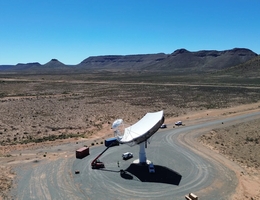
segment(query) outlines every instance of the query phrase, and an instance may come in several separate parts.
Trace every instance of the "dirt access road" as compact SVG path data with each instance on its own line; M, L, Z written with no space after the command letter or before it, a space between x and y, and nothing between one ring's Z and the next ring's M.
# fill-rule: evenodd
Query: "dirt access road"
M58 146L53 146L49 148L37 148L37 151L33 150L29 150L16 152L12 152L12 158L5 158L8 166L14 166L24 172L28 172L33 173L32 169L37 169L37 165L48 162L53 164L53 171L61 169L66 170L67 174L57 173L58 180L53 177L51 179L46 179L47 171L38 172L33 176L34 181L38 180L34 186L39 188L35 190L31 190L31 199L39 198L37 190L45 193L45 198L41 199L47 199L53 194L47 190L46 183L51 183L58 186L60 189L70 187L74 184L71 180L73 180L73 163L65 161L74 156L74 150L90 141L80 140L66 143L65 148ZM214 154L214 159L218 162L229 168L235 172L238 180L238 185L236 194L233 197L233 199L245 199L250 197L254 197L254 199L258 199L259 191L259 172L254 171L254 174L248 173L246 169L229 160L223 156L204 147L196 142L193 137L197 137L209 129L205 130L201 130L182 135L179 136L180 142L184 144L187 148L191 148L195 153L205 157L212 157ZM238 115L259 111L259 104L252 104L250 105L242 106L234 108L219 110L210 110L199 113L191 113L188 115L179 117L178 120L184 121L187 127L195 124L202 123L213 120L219 120ZM26 173L22 177L19 172L16 181L19 188L19 183L23 182L23 177L29 177ZM165 119L169 129L172 129L172 123L178 119L173 118L171 119ZM203 190L197 192L201 194L209 192L211 187L207 187ZM26 199L24 198L19 198L14 192L13 194L16 199ZM223 127L230 125L227 123L218 125ZM77 191L77 187L72 187L74 191ZM242 123L238 119L235 123ZM24 184L23 187L25 188L29 185ZM78 197L82 200L82 195ZM66 184L61 186L60 183ZM48 156L43 157L44 154ZM102 134L98 135L102 137ZM60 158L66 158L61 160ZM258 116L252 117L257 118ZM73 197L73 192L71 194Z

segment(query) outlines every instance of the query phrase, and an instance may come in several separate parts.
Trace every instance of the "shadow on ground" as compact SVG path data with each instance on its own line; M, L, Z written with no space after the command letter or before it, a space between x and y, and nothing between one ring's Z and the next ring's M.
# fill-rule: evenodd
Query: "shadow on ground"
M120 173L122 178L129 179L133 179L133 176L137 177L140 181L145 182L153 182L164 183L168 184L179 185L180 182L182 177L179 173L173 170L163 166L157 165L153 166L155 167L155 173L149 173L148 166L146 165L132 164L126 169L121 171Z
M120 175L122 178L132 180L134 178L131 174L126 172L127 171L120 169L122 170L114 170L102 169L98 169L103 171L112 172L119 173L120 171Z

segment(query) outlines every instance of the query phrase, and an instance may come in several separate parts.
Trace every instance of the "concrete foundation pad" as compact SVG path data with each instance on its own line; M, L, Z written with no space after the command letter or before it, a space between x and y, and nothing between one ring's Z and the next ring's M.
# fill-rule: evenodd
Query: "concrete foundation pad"
M140 163L140 161L141 160L137 159L132 162L135 164L144 165L148 165L153 162L149 161L151 160L146 160L146 163Z

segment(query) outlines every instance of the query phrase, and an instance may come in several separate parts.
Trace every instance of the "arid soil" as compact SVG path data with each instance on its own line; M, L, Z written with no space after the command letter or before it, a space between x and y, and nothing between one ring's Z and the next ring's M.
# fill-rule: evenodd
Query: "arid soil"
M260 109L260 101L259 103L236 106L229 105L230 108L220 109L201 109L199 105L197 109L186 109L160 102L156 99L136 97L132 102L137 102L137 104L131 104L127 99L133 97L127 93L121 93L116 96L99 95L103 92L108 90L111 86L103 88L100 86L88 93L87 87L83 90L79 89L72 93L66 88L62 89L58 88L61 92L57 93L52 85L51 89L45 94L36 95L36 92L27 90L35 83L31 82L27 84L27 88L16 86L7 90L14 93L8 97L4 97L0 99L0 160L1 167L0 182L0 195L3 199L7 198L8 191L12 186L12 182L14 175L10 162L19 161L24 161L31 158L27 155L13 156L14 150L33 150L37 148L42 148L67 142L73 142L83 140L89 145L98 145L106 138L112 136L111 123L118 118L123 118L126 124L130 124L134 123L146 113L165 109L166 119L165 123L172 126L175 121L180 120L184 122L195 123L200 120L206 120L210 117L227 116L231 116L245 112L249 112ZM212 150L222 154L243 167L244 171L237 172L239 183L237 192L233 199L260 199L260 169L259 143L260 141L259 120L254 120L250 124L244 123L221 129L215 129L199 138L200 142ZM20 92L28 95L14 95ZM42 87L37 85L35 88ZM66 87L70 87L69 83Z
M237 192L233 199L260 199L259 185L260 187L259 155L256 153L259 152L259 146L257 142L259 138L259 120L255 120L249 123L243 123L222 129L216 129L211 131L207 134L202 135L199 140L202 142L212 150L227 156L231 160L240 164L244 169L244 171L239 173L238 177L240 181ZM1 183L0 188L2 198L6 198L8 191L12 186L12 181L15 174L11 171L11 166L7 164L2 164L5 162L17 160L18 161L29 159L27 154L26 158L22 156L16 157L11 155L12 150L17 149L31 149L47 147L51 145L67 142L74 142L79 139L74 138L70 139L66 139L49 142L45 142L38 144L30 143L32 144L16 145L1 147L2 158L1 175ZM174 118L165 119L167 124L171 124L178 119L185 121L189 120L190 122L196 123L197 120L206 120L206 116L215 117L223 115L234 115L245 112L250 112L259 109L260 103L256 104L245 105L227 109L211 110L191 113ZM89 143L101 141L103 138L108 137L111 133L110 126L99 131L94 136L94 134L89 138L85 140L90 142ZM6 154L3 152L9 152Z
M236 170L233 169L236 173L239 179L239 185L237 189L237 193L234 195L234 199L260 199L260 144L259 146L260 138L260 132L259 127L260 119L259 119L248 122L241 123L230 127L215 129L206 134L202 135L199 141L206 145L209 148L214 151L225 156L230 160L237 163L238 165L242 167L243 171Z

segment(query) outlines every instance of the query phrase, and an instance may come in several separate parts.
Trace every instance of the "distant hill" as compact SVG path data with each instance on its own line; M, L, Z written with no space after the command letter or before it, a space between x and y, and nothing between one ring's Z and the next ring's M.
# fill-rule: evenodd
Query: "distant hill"
M240 64L223 70L219 71L220 74L231 74L239 76L245 76L256 77L260 77L260 55L253 58L252 59Z
M96 56L90 57L84 60L78 65L80 68L87 69L93 69L91 70L98 69L104 69L125 70L142 70L144 67L152 65L158 63L162 60L166 59L167 55L163 53L160 53L156 54L149 54L129 55L124 55L126 56L118 55L98 56Z
M181 72L206 72L220 70L229 68L246 62L257 57L258 55L249 49L241 48L234 48L234 49L222 51L210 50L206 50L194 52L191 52L185 49L179 49L170 54L166 54L162 53L154 54L124 55L90 56L77 65L66 65L56 59L54 59L43 65L39 64L38 62L32 63L12 65L0 65L0 72L38 73L62 73L88 71L88 70L95 71L105 70L108 71L146 71Z
M235 49L223 51L214 51L216 50L206 51L206 50L194 52L187 51L186 49L181 49L177 50L171 54L165 59L160 62L148 67L151 69L159 69L167 71L173 70L184 71L213 71L223 69L243 63L256 57L257 54L248 49L240 48L235 48Z
M28 63L24 64L22 63L18 63L13 69L20 71L23 70L30 70L37 69L41 68L42 65L40 63L36 62L32 63Z
M39 63L38 62L28 63L22 64L24 63L19 63L16 65L0 65L0 72L3 71L8 72L12 72L27 73L31 74L44 73L42 74L51 73L59 73L63 71L66 71L64 72L71 70L71 66L66 65L56 59L53 59L46 63L47 64L42 65Z

